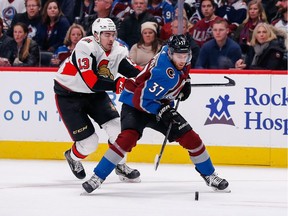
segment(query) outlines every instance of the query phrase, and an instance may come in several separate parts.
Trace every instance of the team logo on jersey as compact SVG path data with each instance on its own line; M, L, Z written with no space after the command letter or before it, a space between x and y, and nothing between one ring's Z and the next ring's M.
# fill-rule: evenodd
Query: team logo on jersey
M167 74L170 79L171 77L171 79L175 77L175 73L173 69L171 68L167 68L166 73Z
M15 15L16 13L17 15L17 10L14 8L16 7L10 6L6 8L2 11L3 21L4 21L6 25L10 26L13 18Z
M108 65L109 61L104 59L104 60L101 61L98 65L98 74L103 77L112 79L113 81L114 79L114 75L111 73L109 67L108 69Z
M235 105L235 101L233 101L229 100L230 96L226 94L224 97L220 96L215 100L214 98L210 98L209 102L211 103L206 105L206 107L211 110L210 111L209 117L207 119L204 125L217 124L235 125L231 116L228 109L228 106L233 105Z
M36 36L37 28L31 25L29 25L28 28L29 34L28 32L28 37L31 38L35 37Z

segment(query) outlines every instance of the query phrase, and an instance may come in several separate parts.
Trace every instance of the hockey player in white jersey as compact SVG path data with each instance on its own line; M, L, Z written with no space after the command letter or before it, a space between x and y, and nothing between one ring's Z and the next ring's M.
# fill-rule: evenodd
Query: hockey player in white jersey
M60 115L74 143L71 149L67 150L64 154L67 161L73 173L77 178L81 179L85 178L86 174L81 161L97 149L99 138L90 119L93 119L101 128L105 130L109 138L108 143L114 143L120 131L120 119L118 113L106 91L121 92L125 81L124 77L117 77L118 72L127 78L136 77L140 71L132 63L128 58L128 49L116 40L117 34L115 25L111 19L107 18L97 18L92 25L93 36L85 37L78 42L70 57L63 62L60 67L54 81L54 87L56 104ZM119 163L115 169L116 173L122 181L135 182L140 182L140 174L138 170L129 168L125 163Z

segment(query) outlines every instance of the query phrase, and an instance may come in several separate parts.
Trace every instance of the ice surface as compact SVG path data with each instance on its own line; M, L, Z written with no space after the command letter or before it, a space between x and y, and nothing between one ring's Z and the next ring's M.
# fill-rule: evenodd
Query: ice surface
M81 185L85 180L77 180L72 174L66 161L26 160L0 160L1 173L0 182L0 216L85 216L115 216L119 215L124 216L193 216L287 216L287 201L288 197L287 184L287 169L281 168L226 166L215 166L219 176L226 178L230 184L231 193L217 193L207 186L192 165L174 165L160 164L158 170L154 172L154 165L138 163L129 164L132 168L137 168L141 173L142 183L121 183L114 172L106 179L101 188L90 194L82 195L83 190ZM87 175L86 180L90 177L97 162L83 162ZM199 201L194 201L195 191L199 191Z

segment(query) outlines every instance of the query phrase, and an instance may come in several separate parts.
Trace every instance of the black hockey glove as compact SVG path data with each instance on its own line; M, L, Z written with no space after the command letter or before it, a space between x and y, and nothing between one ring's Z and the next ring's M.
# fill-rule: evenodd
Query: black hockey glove
M180 96L180 101L184 101L190 96L191 92L191 89L190 78L189 81L186 82L180 92L178 96L179 98Z
M162 120L164 124L168 126L170 123L175 124L181 124L181 117L177 111L169 105L163 105L160 109L158 113L158 117Z

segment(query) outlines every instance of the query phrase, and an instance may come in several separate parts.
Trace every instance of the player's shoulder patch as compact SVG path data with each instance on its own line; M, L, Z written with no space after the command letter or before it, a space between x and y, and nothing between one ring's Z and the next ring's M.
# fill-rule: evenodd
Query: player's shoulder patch
M116 38L115 41L117 41L119 44L119 46L124 47L128 49L129 49L129 47L126 42L125 42L119 38Z
M119 41L114 41L113 47L112 50L113 48L113 53L118 54L118 55L124 57L122 56L127 56L129 55L129 51L127 47L121 43L117 42Z
M119 42L119 46L127 48L124 44L120 43Z
M92 39L88 38L83 38L82 41L89 43L93 42L92 41Z
M175 70L174 72L173 68L169 67L166 69L166 73L169 78L173 79L175 76Z

